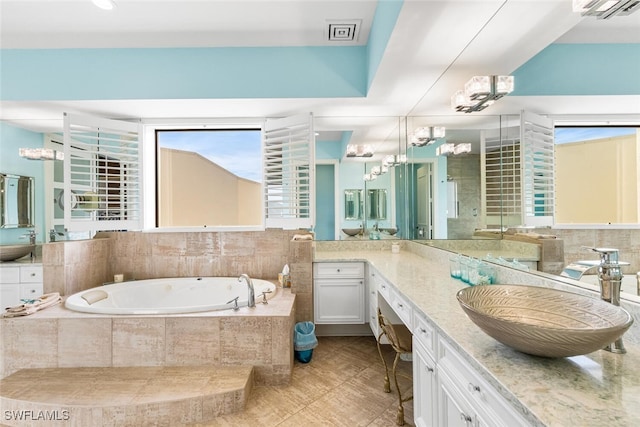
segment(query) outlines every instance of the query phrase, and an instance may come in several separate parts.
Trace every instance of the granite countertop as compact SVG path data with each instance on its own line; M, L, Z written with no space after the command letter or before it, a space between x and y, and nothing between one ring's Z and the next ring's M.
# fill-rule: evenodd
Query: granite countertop
M398 254L377 250L316 250L314 261L367 261L402 293L419 310L434 323L439 332L461 352L468 362L534 425L541 426L640 426L640 345L625 339L627 354L619 355L600 350L587 355L554 359L541 358L520 353L505 346L482 332L463 312L455 296L457 291L467 285L450 277L446 264L404 250Z

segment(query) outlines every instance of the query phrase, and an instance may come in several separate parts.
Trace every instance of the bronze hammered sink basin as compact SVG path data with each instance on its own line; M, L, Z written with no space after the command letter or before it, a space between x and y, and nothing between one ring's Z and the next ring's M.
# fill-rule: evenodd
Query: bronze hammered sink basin
M521 352L542 357L565 357L586 354L603 348L623 335L632 324L633 319L627 311L597 298L560 290L540 287L520 285L483 285L461 289L456 295L461 306L470 319L487 334L500 342Z
M19 244L15 245L0 245L0 261L11 261L16 260L25 256L35 250L35 245L30 245Z

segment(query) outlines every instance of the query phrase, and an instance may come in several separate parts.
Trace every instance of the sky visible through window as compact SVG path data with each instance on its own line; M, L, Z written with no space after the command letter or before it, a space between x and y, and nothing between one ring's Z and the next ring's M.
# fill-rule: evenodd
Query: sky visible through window
M555 127L555 143L559 144L584 141L612 137L635 134L637 129L634 127Z
M169 148L195 152L242 178L262 183L262 161L261 134L260 130L193 130L173 131L158 131L157 136L159 147Z

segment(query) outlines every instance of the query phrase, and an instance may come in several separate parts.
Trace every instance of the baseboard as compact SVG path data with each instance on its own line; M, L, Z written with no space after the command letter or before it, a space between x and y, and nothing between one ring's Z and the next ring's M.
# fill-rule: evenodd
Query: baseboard
M328 325L324 324L319 325L315 324L315 332L317 336L372 336L373 334L369 325L370 324L342 324L338 325L332 324Z

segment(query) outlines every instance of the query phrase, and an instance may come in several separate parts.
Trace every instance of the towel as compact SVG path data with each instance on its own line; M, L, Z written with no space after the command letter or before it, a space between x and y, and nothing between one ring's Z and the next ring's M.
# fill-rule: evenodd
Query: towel
M292 239L292 241L307 240L313 240L313 235L311 234L295 234Z
M62 299L58 291L53 293L45 294L34 300L12 307L8 307L2 317L13 317L26 316L48 307L61 303Z

